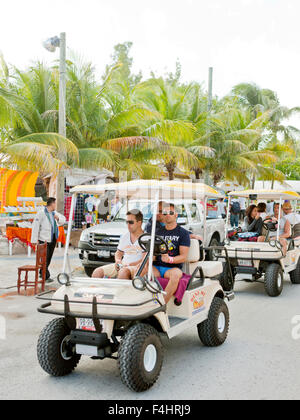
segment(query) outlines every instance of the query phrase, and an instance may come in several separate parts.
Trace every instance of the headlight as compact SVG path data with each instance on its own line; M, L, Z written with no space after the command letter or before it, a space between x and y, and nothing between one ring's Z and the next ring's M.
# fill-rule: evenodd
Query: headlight
M141 291L145 290L146 286L145 280L142 277L138 276L136 277L132 280L133 287L136 289Z
M270 246L275 247L276 245L276 240L270 240L269 242Z
M58 282L62 285L64 285L69 286L70 284L70 279L68 274L64 273L60 273L57 277Z
M84 242L88 242L89 241L90 233L86 228L82 233L80 237L80 241Z
M224 241L225 246L226 245L230 245L230 239L228 238L227 237Z

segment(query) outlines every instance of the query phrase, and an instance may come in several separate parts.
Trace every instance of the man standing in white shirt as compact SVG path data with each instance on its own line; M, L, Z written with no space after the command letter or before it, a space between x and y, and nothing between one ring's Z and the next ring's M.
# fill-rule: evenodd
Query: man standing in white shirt
M115 263L106 265L95 269L92 276L94 278L100 278L107 277L111 278L132 279L139 265L142 261L144 256L144 252L139 245L138 240L140 236L145 232L142 230L143 214L139 210L135 209L127 212L126 221L128 228L128 232L121 237L119 243L115 256Z
M220 198L217 203L217 216L219 219L220 215L224 220L226 217L226 203L224 203L224 199L222 198Z
M47 206L42 210L38 212L34 220L32 228L31 241L32 245L41 244L47 241L47 255L46 278L46 282L52 282L48 268L50 264L59 234L58 226L64 224L66 220L64 216L55 211L56 209L56 199L51 197L47 201Z

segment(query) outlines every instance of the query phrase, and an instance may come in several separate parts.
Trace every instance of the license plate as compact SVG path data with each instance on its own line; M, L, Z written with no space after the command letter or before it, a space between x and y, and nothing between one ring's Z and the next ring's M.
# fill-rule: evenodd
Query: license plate
M252 266L252 261L250 260L238 260L238 265L241 266Z
M110 251L104 250L99 250L98 253L98 257L109 258L110 256Z
M79 329L89 331L96 331L94 324L92 319L88 319L82 318L84 319L79 319ZM100 323L102 322L101 320Z

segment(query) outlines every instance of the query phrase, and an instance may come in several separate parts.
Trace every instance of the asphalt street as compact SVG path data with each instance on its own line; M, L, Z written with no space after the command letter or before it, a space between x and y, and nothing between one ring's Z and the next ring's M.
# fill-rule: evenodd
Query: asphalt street
M16 284L17 276L17 267L34 261L24 256L0 257L0 326L6 324L6 336L0 333L0 399L113 399L120 400L137 399L166 400L201 399L300 399L300 340L295 333L297 326L291 322L297 314L300 321L300 286L294 285L286 278L282 295L277 298L271 298L266 295L262 284L237 283L235 300L229 303L231 321L229 336L224 345L218 348L205 348L200 342L196 329L187 330L181 335L170 340L163 336L163 343L165 350L163 368L157 384L147 392L136 394L127 389L121 382L116 361L108 359L101 361L94 361L87 357L82 358L76 370L69 376L58 378L48 376L39 366L36 354L36 345L40 331L54 316L39 314L36 309L40 302L32 296L19 296L13 293L15 289L5 289ZM62 261L62 250L57 250L50 271L55 275L59 272ZM73 269L80 264L75 251L71 258Z

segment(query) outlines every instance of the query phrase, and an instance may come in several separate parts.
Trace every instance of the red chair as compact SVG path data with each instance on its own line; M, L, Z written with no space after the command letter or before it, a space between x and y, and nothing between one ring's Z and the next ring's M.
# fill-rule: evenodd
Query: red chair
M47 258L47 241L46 243L37 245L36 252L36 266L28 265L22 266L18 268L18 281L17 286L18 290L18 294L20 294L20 289L23 285L26 293L27 287L34 286L34 291L36 295L38 291L38 285L41 284L43 292L45 289L46 272ZM35 272L35 281L28 281L28 272ZM42 279L39 280L39 269L42 273ZM21 277L22 272L25 272L25 276L22 281Z

